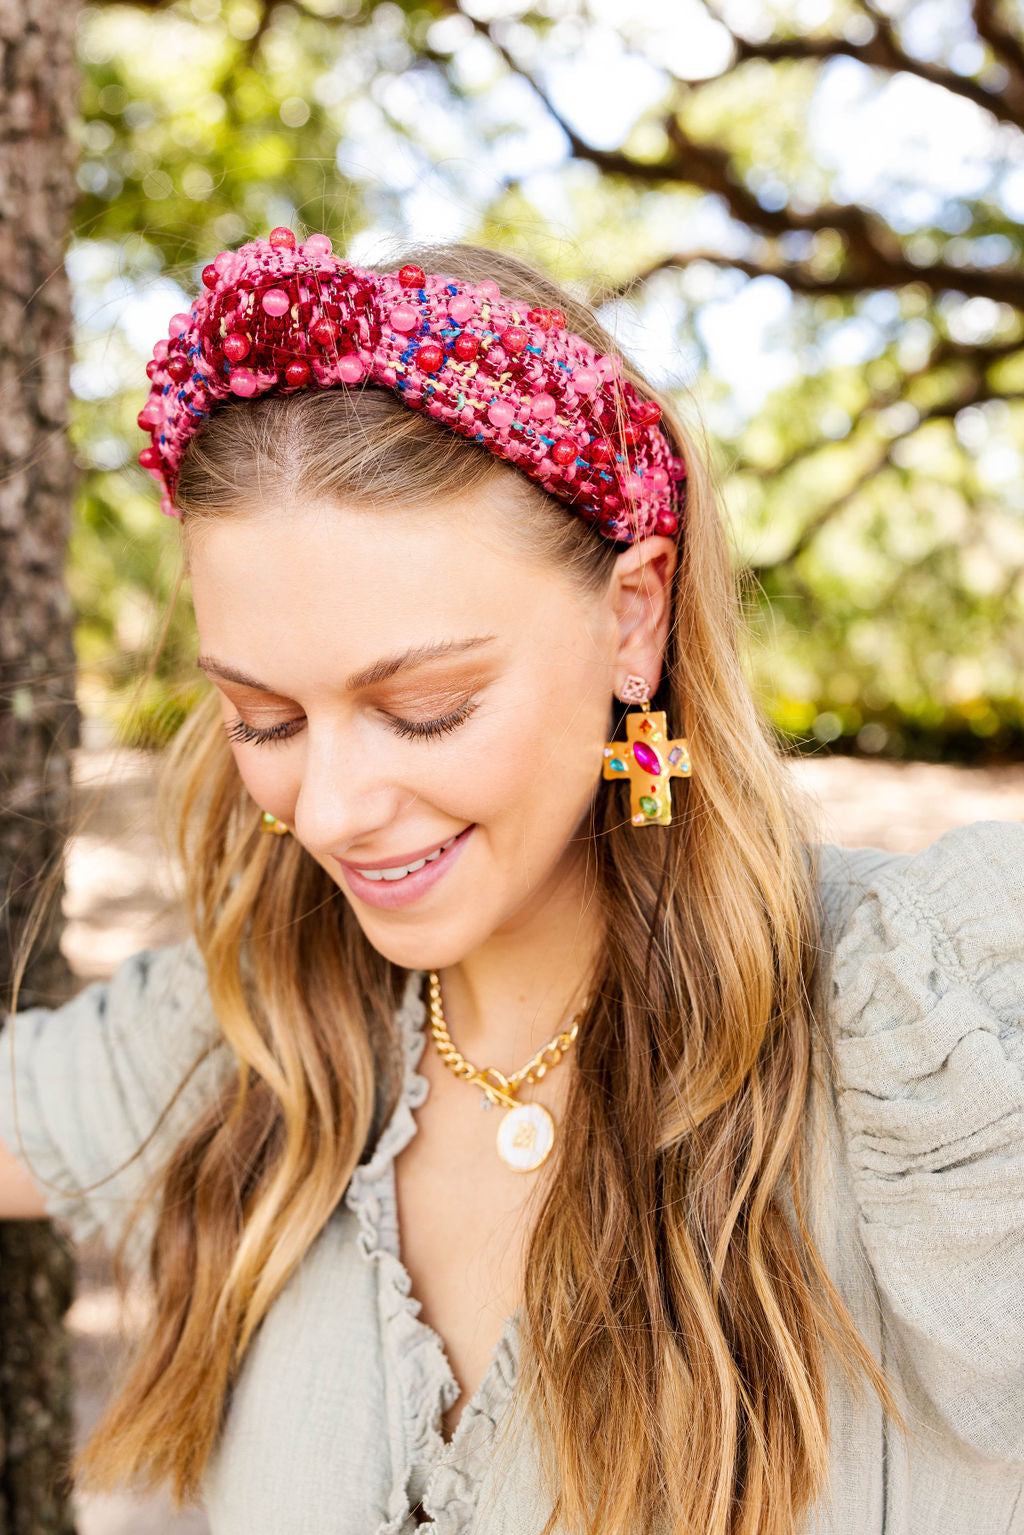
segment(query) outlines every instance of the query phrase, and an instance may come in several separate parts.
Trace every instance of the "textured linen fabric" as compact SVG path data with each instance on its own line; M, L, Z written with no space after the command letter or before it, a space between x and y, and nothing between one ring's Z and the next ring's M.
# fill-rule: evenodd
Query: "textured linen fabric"
M1024 1535L1024 824L990 820L955 829L914 855L822 845L820 893L832 963L830 1007L816 1047L806 1129L812 1163L810 1224L826 1264L868 1346L890 1374L913 1434L909 1452L868 1388L858 1402L830 1363L831 1479L801 1535ZM421 1528L410 1510L421 1498L437 1535L533 1535L546 1517L528 1431L514 1408L519 1313L509 1319L450 1443L441 1438L440 1415L460 1393L439 1338L419 1317L399 1248L393 1159L413 1135L429 1082L416 1070L427 1039L423 972L410 972L397 1019L405 1051L404 1094L368 1160L358 1167L339 1206L266 1317L243 1364L203 1487L213 1535L411 1535ZM113 1244L144 1176L167 1152L231 1066L208 1001L202 959L192 940L130 956L109 981L93 983L63 1007L20 1012L0 1038L0 1140L58 1188L44 1190L50 1212L77 1239L97 1233ZM12 1105L12 1073L16 1084L20 1147ZM129 1159L154 1126L144 1153Z

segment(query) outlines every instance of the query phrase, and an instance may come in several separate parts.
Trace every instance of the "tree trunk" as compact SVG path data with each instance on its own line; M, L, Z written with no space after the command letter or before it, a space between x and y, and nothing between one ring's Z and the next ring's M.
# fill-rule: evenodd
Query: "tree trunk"
M67 431L70 393L71 310L64 259L76 189L77 148L71 131L80 91L75 51L79 0L0 0L0 630L0 917L0 986L10 999L11 955L26 931L26 920L40 875L61 868L70 805L71 751L78 743L72 611L63 576L76 470ZM71 1253L47 1221L0 1222L0 1535L66 1535L73 1530L67 1470L72 1445L69 1361L63 1319L74 1289ZM55 900L25 975L17 1007L60 1005L75 990L60 948L60 906Z

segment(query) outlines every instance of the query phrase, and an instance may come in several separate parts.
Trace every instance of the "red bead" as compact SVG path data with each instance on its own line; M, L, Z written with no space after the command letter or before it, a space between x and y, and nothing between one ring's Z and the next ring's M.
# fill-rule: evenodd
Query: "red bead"
M271 247L294 250L296 245L295 234L285 226L277 226L270 233L268 238Z
M587 451L592 462L596 464L605 464L611 462L615 456L615 450L613 444L606 438L595 438L591 443Z
M642 430L629 422L623 428L621 434L622 442L628 447L635 447L642 440L643 434Z
M158 468L161 463L161 457L156 448L151 445L142 449L137 457L139 462L145 469Z
M563 439L556 442L551 449L551 458L560 465L567 465L575 461L578 452L577 445L573 442Z
M608 493L602 497L601 502L604 511L609 514L613 514L621 509L623 504L621 498L613 493Z
M322 316L313 320L309 327L309 334L312 340L321 346L330 346L335 340L339 329L332 321Z
M678 526L678 518L676 514L668 509L659 513L656 520L655 530L658 534L671 535L676 533Z
M479 343L477 337L465 333L458 336L454 343L454 351L457 358L463 361L471 361L476 358L479 350Z
M306 384L310 377L310 368L303 360L295 360L288 364L285 370L285 378L287 385L294 387L300 387Z
M567 324L567 318L564 312L559 309L554 309L549 311L551 318L551 328L556 329L564 329Z
M648 426L657 424L660 419L662 412L660 404L656 401L650 400L639 401L633 408L633 414L635 419L642 424Z
M438 343L431 340L422 344L416 352L415 357L418 366L427 372L434 372L442 365L444 357L443 347Z
M190 362L186 357L176 356L168 361L166 368L169 375L174 381L180 383L190 376L192 372L192 367Z
M219 274L215 266L212 263L204 267L201 275L202 281L207 288L213 289L217 284L219 280Z
M552 326L552 312L547 309L541 308L533 308L528 313L527 318L531 323L545 331L549 331Z
M412 264L403 266L399 271L398 276L401 285L408 288L414 288L423 287L425 280L425 274L422 268Z
M235 332L227 335L223 342L223 350L226 358L233 363L237 363L243 360L249 353L251 349L251 342L248 336Z
M500 333L501 342L508 352L515 353L523 351L527 346L529 339L528 333L523 327L514 325L507 328Z
M160 368L160 366L156 359L151 359L146 365L146 374L151 381Z

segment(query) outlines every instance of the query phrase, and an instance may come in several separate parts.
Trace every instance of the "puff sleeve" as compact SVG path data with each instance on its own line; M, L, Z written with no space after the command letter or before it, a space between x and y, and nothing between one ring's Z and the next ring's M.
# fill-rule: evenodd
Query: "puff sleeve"
M33 1007L6 1017L0 1036L0 1140L38 1181L47 1211L77 1242L97 1234L113 1250L135 1197L157 1164L162 1162L220 1085L232 1059L215 1021L206 988L206 969L193 937L182 943L140 951L126 958L108 980L92 982L59 1008ZM137 1226L127 1253L129 1262L139 1262L152 1226L148 1210Z
M987 1461L1024 1465L1024 823L985 820L958 828L872 877L835 947L832 998L836 1106L856 1204L856 1219L905 1387L924 1425L946 1433Z

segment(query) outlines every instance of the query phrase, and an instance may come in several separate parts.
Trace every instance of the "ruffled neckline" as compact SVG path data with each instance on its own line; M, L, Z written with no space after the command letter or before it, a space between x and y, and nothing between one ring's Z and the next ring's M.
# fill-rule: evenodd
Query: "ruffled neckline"
M393 1482L387 1517L376 1535L397 1535L401 1531L432 1529L439 1535L455 1535L473 1514L482 1476L485 1446L510 1399L516 1376L519 1311L507 1318L482 1381L464 1406L450 1442L443 1439L442 1415L458 1398L461 1392L439 1334L419 1317L422 1303L411 1294L411 1276L401 1260L394 1161L419 1129L413 1113L427 1099L430 1083L417 1069L426 1044L425 971L409 971L402 1002L394 1015L403 1047L404 1071L401 1095L367 1162L355 1168L343 1201L359 1222L357 1245L367 1261L376 1265L392 1444ZM416 1525L410 1509L422 1502L434 1525Z

